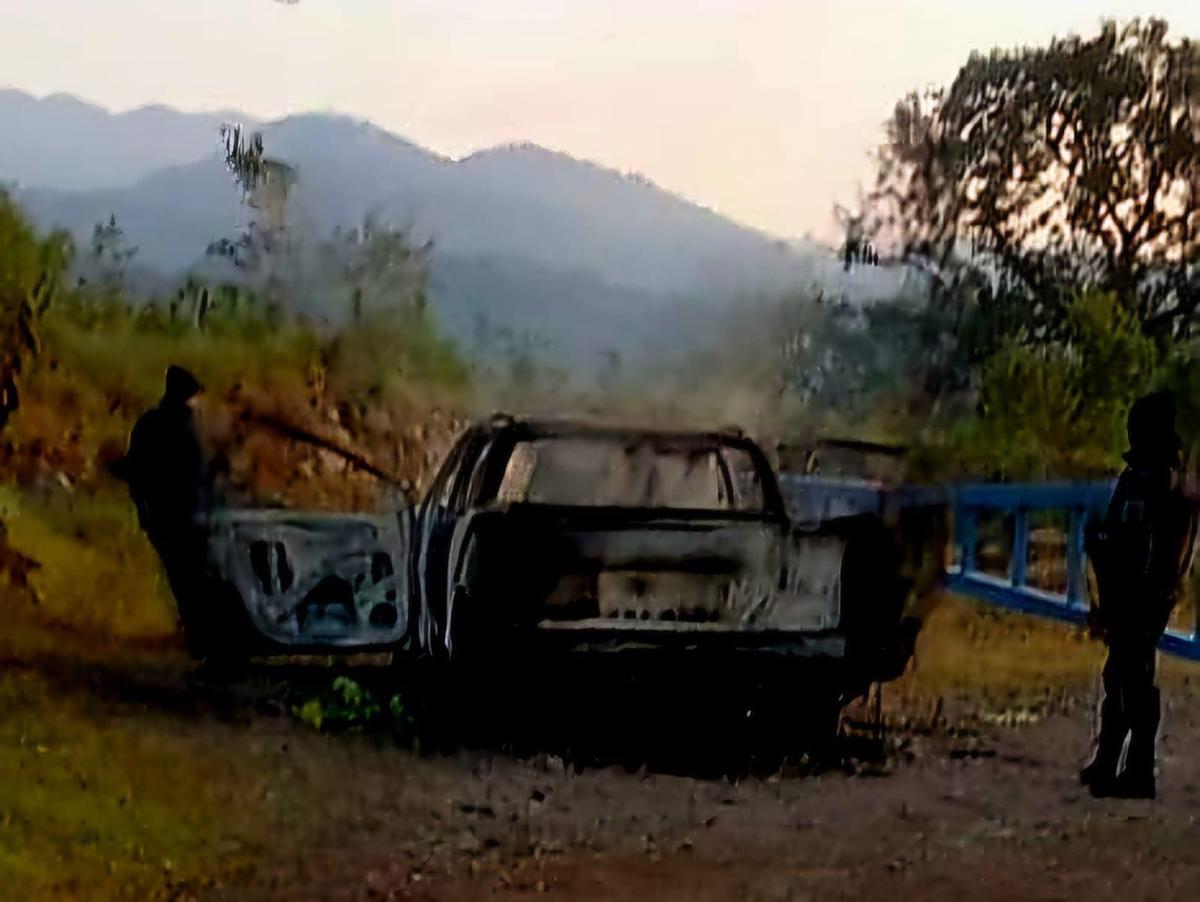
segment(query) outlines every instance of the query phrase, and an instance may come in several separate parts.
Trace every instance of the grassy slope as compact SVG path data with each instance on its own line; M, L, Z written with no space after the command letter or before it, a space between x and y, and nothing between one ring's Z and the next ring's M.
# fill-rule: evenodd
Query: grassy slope
M60 492L53 499L7 489L1 497L12 546L41 563L31 580L34 593L0 585L0 599L9 628L0 639L4 668L0 681L0 867L23 897L103 896L105 886L143 890L162 885L165 872L183 870L205 852L204 834L227 805L216 794L229 791L232 763L220 747L194 754L182 734L166 729L149 712L115 715L89 691L90 681L114 666L135 667L150 654L178 660L173 609L157 575L158 570L127 509L116 496L75 500Z
M9 672L0 682L0 865L14 898L103 898L120 890L140 895L174 880L219 873L234 864L226 856L242 847L233 837L255 832L258 800L247 796L242 781L230 776L254 762L235 745L197 744L197 737L164 728L161 718L124 712L118 717L96 710L86 694L73 695L36 673Z
M352 743L339 744L285 718L255 716L247 703L188 688L188 662L177 634L173 606L153 557L125 502L115 495L68 503L62 494L52 499L7 491L3 495L12 546L43 562L31 579L34 595L0 583L0 607L6 626L0 640L0 899L99 899L186 895L271 860L278 851L303 849L327 828L326 816L338 822L349 769L341 756L364 753Z
M27 588L0 568L0 831L0 898L145 898L156 893L178 895L272 858L276 850L303 849L328 826L323 818L345 809L348 752L289 719L251 717L247 706L190 690L172 597L122 486L104 471L102 458L123 448L135 416L156 401L166 364L180 361L199 374L218 413L230 417L229 391L237 384L245 397L270 402L352 447L398 451L391 463L419 484L456 424L431 398L452 406L462 394L457 363L440 347L426 360L411 346L398 359L415 373L393 371L393 381L376 391L366 383L379 366L363 358L386 351L350 335L340 352L350 363L314 375L311 337L300 331L256 335L241 328L228 335L142 330L119 314L113 322L88 325L67 317L46 323L46 350L23 384L22 409L4 434L9 446L0 450L0 516L10 546L35 563ZM246 440L233 463L254 491L303 506L326 503L348 506L379 495L379 482L347 472L343 464L261 434ZM353 432L329 416L346 398L369 397L373 406Z

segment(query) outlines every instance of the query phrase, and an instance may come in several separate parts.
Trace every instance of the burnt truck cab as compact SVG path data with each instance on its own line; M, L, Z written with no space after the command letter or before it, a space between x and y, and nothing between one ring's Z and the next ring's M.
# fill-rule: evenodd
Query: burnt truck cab
M872 511L795 524L790 517L774 471L759 445L739 432L677 432L608 428L578 423L500 419L471 428L454 447L417 512L414 529L415 640L429 655L465 662L554 651L601 653L679 651L798 662L804 659L838 663L848 682L868 682L897 675L910 653L916 628L903 617L913 586L898 533Z
M365 515L242 510L219 512L210 521L209 562L231 635L250 652L383 650L468 666L553 653L612 658L627 653L661 655L670 650L696 661L712 654L787 667L815 660L834 667L846 690L896 676L909 658L918 623L906 615L913 597L924 591L914 560L911 526L850 498L845 487L789 477L786 502L774 469L757 443L737 431L675 432L501 417L471 427L457 440L419 504L390 513Z

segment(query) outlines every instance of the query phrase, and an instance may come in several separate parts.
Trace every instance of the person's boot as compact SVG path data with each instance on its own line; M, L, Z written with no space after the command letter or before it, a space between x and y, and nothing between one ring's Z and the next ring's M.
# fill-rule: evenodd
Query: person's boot
M1093 795L1104 795L1110 789L1116 778L1128 726L1117 699L1106 695L1101 711L1101 725L1096 747L1096 751L1090 763L1079 772L1079 782L1093 791Z
M1160 698L1158 689L1150 691L1136 712L1132 712L1129 750L1126 756L1125 766L1113 783L1111 795L1118 798L1137 799L1154 799L1156 795L1155 764L1155 747L1160 715Z
M1103 797L1111 794L1115 785L1117 777L1116 771L1120 753L1120 746L1114 754L1107 754L1099 750L1088 765L1081 769L1079 773L1079 783L1090 790L1093 796Z
M1148 770L1142 769L1131 770L1127 768L1113 780L1111 786L1106 788L1104 795L1111 798L1155 800L1156 796L1156 781L1152 764Z

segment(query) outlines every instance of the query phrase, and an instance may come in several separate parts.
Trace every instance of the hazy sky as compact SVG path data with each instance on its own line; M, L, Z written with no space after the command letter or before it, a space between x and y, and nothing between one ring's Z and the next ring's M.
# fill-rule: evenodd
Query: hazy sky
M36 93L70 92L118 110L158 101L186 109L234 107L265 118L309 110L335 110L360 116L452 157L501 142L527 139L624 170L635 170L721 212L786 237L833 235L832 203L855 199L855 187L868 171L868 155L895 100L909 89L949 81L972 49L1045 42L1054 33L1095 31L1101 16L1162 15L1178 34L1200 35L1200 0L1165 0L1153 5L1123 0L837 0L304 0L289 6L266 0L0 0L0 83Z

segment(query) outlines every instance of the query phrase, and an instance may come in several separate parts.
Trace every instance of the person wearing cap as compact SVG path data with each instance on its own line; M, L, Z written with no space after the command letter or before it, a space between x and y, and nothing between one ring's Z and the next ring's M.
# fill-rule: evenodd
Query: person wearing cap
M127 482L140 524L161 559L178 606L191 652L203 658L201 605L206 579L207 528L204 520L210 504L210 471L194 424L193 405L203 388L194 375L174 364L167 370L164 393L158 405L140 416L132 431L128 451L115 468L118 476Z
M1094 795L1130 798L1155 798L1155 745L1160 716L1160 695L1155 683L1156 648L1167 624L1195 536L1194 508L1184 497L1180 484L1182 442L1175 430L1175 405L1172 393L1160 392L1141 397L1131 406L1127 427L1129 449L1123 457L1126 463L1102 521L1088 535L1088 553L1096 574L1099 598L1089 615L1089 627L1107 644L1108 656L1102 675L1104 697L1100 710L1100 727L1094 758L1080 773L1080 780Z

